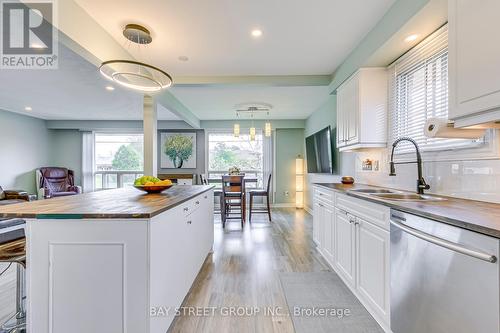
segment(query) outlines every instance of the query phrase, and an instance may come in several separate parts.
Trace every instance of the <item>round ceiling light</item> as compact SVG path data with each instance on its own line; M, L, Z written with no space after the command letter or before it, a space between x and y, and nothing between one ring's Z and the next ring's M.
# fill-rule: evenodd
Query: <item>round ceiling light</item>
M122 86L135 90L146 92L156 92L171 86L173 82L172 77L164 71L154 66L137 61L127 60L110 60L102 63L99 69L102 75L108 79L113 81ZM153 42L149 30L141 26L134 24L128 24L124 29L123 34L125 38L134 43L141 45L145 45Z
M158 68L141 62L126 60L112 60L101 63L100 71L103 76L125 87L146 92L155 92L170 87L173 82L172 78L169 74Z

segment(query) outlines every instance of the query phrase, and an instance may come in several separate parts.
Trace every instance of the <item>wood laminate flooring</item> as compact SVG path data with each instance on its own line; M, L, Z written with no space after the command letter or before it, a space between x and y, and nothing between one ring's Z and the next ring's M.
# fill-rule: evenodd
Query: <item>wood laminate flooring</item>
M224 231L216 215L214 253L208 257L183 305L185 307L215 307L214 316L181 315L176 319L168 332L237 332L241 333L254 332L295 332L280 281L280 273L293 272L311 272L330 271L329 266L316 250L312 237L312 216L303 210L289 209L273 209L273 222L269 223L266 215L260 214L253 216L251 224L247 223L243 231L238 221L228 222ZM240 307L245 309L258 308L260 313L235 314L231 315L225 312L232 308L236 311L243 311Z

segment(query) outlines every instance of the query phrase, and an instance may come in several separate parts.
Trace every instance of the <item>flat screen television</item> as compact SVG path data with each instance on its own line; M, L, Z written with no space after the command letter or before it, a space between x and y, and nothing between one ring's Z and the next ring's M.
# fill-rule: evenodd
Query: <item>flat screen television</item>
M333 173L333 165L331 133L330 125L322 130L317 132L306 138L306 146L307 168L308 173L326 173L330 174Z

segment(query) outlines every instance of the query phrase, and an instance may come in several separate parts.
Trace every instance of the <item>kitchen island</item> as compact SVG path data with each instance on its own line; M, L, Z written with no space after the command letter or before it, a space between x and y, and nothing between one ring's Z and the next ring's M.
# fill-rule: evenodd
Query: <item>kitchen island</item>
M146 332L165 332L173 321L176 307L180 306L212 248L213 240L213 191L211 186L175 186L160 194L146 194L133 188L110 190L0 207L0 217L20 217L26 219L27 253L27 296L28 328L31 333ZM168 311L155 312L156 307Z

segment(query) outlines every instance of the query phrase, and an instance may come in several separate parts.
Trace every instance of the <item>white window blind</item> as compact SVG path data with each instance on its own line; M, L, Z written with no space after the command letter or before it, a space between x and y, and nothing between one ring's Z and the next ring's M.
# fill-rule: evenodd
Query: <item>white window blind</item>
M390 97L389 102L390 112L389 125L391 142L401 137L409 137L417 141L422 151L436 151L470 147L477 144L477 140L432 138L427 138L424 134L424 125L427 119L435 117L448 119L448 28L446 24L424 40L392 64L389 68L389 81ZM401 143L397 150L398 154L413 152L413 147Z

